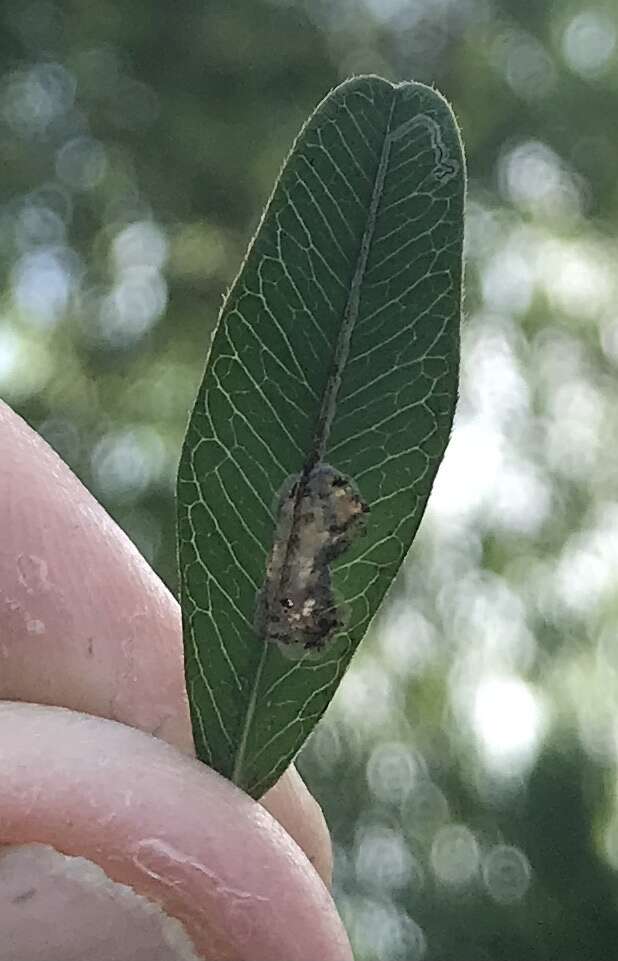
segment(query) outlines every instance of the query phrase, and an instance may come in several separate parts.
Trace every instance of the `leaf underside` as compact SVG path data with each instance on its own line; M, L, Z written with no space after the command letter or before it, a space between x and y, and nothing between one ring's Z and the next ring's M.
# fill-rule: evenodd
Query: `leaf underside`
M395 85L376 77L360 77L342 84L320 104L297 138L239 274L224 303L183 447L178 480L178 534L186 677L197 755L254 796L261 796L284 771L324 711L414 537L449 436L457 393L465 170L460 139L449 106L435 91L415 82ZM256 595L262 587L277 525L277 497L290 475L299 475L319 459L352 479L370 510L365 530L332 565L333 588L347 613L345 630L331 640L321 654L291 659L255 632Z

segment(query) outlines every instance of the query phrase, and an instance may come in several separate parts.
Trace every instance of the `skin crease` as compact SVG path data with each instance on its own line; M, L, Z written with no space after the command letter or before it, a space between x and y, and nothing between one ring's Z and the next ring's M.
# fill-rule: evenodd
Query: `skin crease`
M0 843L48 842L65 853L90 857L104 868L117 867L114 877L173 909L206 952L217 942L217 958L273 959L273 937L285 940L294 928L297 945L285 960L332 961L351 958L349 944L321 878L330 883L331 847L323 816L293 766L258 804L208 768L188 758L193 751L183 672L179 606L130 541L47 444L5 405L0 404L0 503L2 510L0 549L0 699L63 707L72 711L48 711L42 728L36 706L1 705L3 779L0 783ZM139 817L94 838L86 830L96 822L116 824L118 793L124 779L126 789L139 794L140 783L149 783L149 794L139 800ZM258 905L241 945L237 941L238 924L224 920L238 914L239 890L245 895L248 864L270 864L253 878L252 903ZM143 823L152 817L150 837L161 841L156 871L136 870L133 856ZM198 878L211 878L200 894L200 913L169 896ZM110 743L109 765L88 766L86 745L96 735L98 761ZM30 809L19 803L21 776L29 797L50 801ZM217 831L203 834L203 810L217 813ZM42 755L37 730L58 730ZM19 730L32 734L32 765L16 763L30 750ZM96 801L97 817L80 821L79 811ZM271 916L266 907L278 893L286 902ZM122 722L121 726L81 716L74 711ZM202 869L187 872L187 850ZM75 805L74 818L62 817L62 805ZM181 864L183 880L180 886L173 879ZM173 781L174 803L164 793ZM180 822L186 831L174 836Z

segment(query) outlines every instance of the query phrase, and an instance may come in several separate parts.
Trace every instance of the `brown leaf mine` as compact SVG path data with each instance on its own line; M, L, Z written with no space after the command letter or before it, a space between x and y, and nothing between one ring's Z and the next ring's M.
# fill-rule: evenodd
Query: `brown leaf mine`
M362 519L369 509L350 479L329 465L318 463L306 474L294 476L285 486L279 505L275 537L267 565L265 582L257 597L255 625L261 636L288 649L320 650L343 625L342 613L336 603L332 590L330 563L345 551L362 526Z

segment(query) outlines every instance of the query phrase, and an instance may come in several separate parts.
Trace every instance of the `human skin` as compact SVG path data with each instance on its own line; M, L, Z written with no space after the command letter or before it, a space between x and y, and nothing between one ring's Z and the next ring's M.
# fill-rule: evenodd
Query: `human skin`
M0 699L8 702L0 707L0 845L45 843L68 855L81 855L99 864L112 879L127 884L180 920L203 958L327 961L352 958L348 942L325 885L330 882L331 848L321 811L292 766L259 804L194 758L183 674L181 626L178 604L131 543L55 453L9 408L0 404Z

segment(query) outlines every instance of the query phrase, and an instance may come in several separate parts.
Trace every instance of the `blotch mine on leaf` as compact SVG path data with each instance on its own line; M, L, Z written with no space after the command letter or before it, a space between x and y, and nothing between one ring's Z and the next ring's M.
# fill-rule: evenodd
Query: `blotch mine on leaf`
M369 509L351 479L327 464L319 462L307 473L293 476L285 484L279 503L274 541L267 563L265 582L257 596L255 626L260 636L279 645L284 652L295 649L319 651L343 625L343 616L333 594L330 564L345 551L362 526L362 522Z

